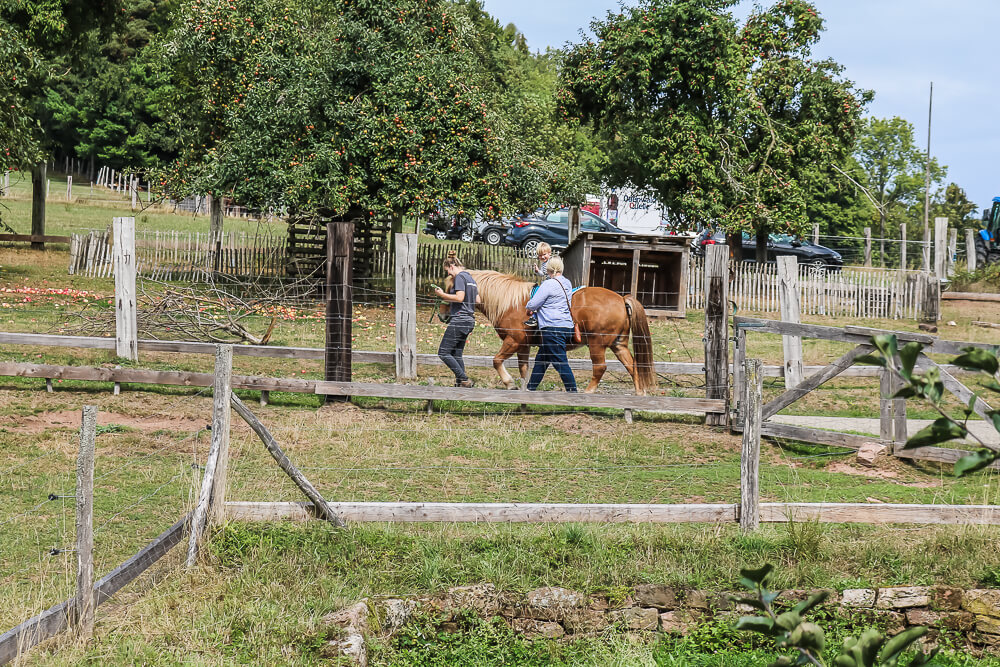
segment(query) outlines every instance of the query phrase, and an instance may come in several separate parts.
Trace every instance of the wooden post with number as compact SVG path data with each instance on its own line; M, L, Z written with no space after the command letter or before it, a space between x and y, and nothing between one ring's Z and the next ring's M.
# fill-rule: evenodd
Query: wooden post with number
M800 323L800 297L798 287L798 259L794 256L778 256L777 260L780 316L782 322ZM802 382L803 376L802 343L800 336L783 336L784 368L786 390L795 387Z
M72 609L72 620L76 627L77 635L85 639L93 635L95 619L93 541L93 499L96 432L98 407L93 405L83 406L82 412L75 498L76 502L76 549L78 566L77 571L77 590Z
M396 354L396 379L413 379L417 377L416 360L416 275L417 253L417 234L409 233L396 233L395 238L395 287L396 305L395 312Z
M746 359L744 363L744 394L742 398L744 420L741 451L739 523L743 534L754 531L759 527L760 517L759 470L762 406L762 391L763 369L760 359Z
M728 339L728 293L729 271L729 250L727 245L718 244L706 246L705 273L706 298L704 343L705 353L706 397L712 399L721 399L727 401L727 407L723 413L707 413L706 418L706 425L722 426L728 423L729 378Z
M116 347L116 356L134 361L137 361L137 320L135 242L135 219L131 217L113 218L113 239L115 295Z
M351 359L352 307L353 302L352 279L352 266L354 221L332 221L327 223L327 276L325 293L326 303L326 330L324 379L328 381L350 382L352 375ZM327 397L327 400L347 401L349 397Z

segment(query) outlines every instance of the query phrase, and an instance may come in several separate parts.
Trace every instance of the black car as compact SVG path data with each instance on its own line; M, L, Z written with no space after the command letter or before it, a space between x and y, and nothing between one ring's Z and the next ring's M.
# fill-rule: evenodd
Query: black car
M514 220L505 240L505 244L521 248L526 256L532 257L536 255L538 244L545 242L555 249L564 249L568 244L568 228L569 208L562 208L547 214L537 213ZM620 234L633 234L633 232L621 229L588 211L580 210L580 231L593 232L602 232Z
M799 263L822 268L841 268L843 264L842 256L837 252L824 246L814 244L810 241L785 234L770 234L767 246L767 261L773 262L777 256L796 256ZM692 254L703 255L705 251L705 246L715 244L726 244L725 232L711 233L703 230L692 243ZM756 253L756 237L744 232L742 236L742 261L755 261Z

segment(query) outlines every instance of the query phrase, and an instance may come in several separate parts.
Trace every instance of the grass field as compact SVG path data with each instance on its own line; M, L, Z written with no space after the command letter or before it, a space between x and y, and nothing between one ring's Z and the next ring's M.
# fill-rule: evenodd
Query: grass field
M96 639L85 648L66 636L34 651L24 664L330 664L322 615L367 595L420 593L486 581L514 591L554 584L591 592L619 590L644 581L718 590L736 589L739 567L769 561L782 566L777 586L842 588L887 585L1000 586L1000 548L995 527L770 525L747 537L731 526L354 525L339 531L322 524L231 524L214 532L207 564L187 572L179 567L179 550L100 610ZM735 502L739 494L739 438L704 426L696 416L640 414L630 427L616 411L528 410L526 414L501 406L447 403L429 417L420 403L369 399L323 407L313 395L271 394L271 406L253 409L324 496L340 501ZM0 607L0 632L71 594L76 560L71 552L73 528L73 494L80 406L100 405L95 513L98 577L125 559L190 509L209 441L210 390L129 385L119 397L98 383L59 382L51 395L39 379L0 378ZM571 643L526 642L495 626L471 624L455 636L441 636L431 625L414 627L399 639L371 646L378 665L440 664L757 665L772 655L718 623L686 639L639 640L615 633ZM992 474L955 479L945 467L888 461L873 469L860 468L843 452L823 447L766 443L762 455L762 496L767 501L999 504L1000 487ZM0 330L45 332L74 327L82 308L107 308L112 282L65 275L66 252L0 247ZM251 430L235 420L227 496L233 500L299 500L298 493L266 454ZM857 417L878 415L877 382L846 377L813 394L786 411ZM704 324L699 312L684 320L653 323L657 360L701 361ZM359 303L354 314L355 349L392 350L394 340L392 310ZM996 331L972 326L971 320L998 320L1000 308L945 302L943 337L994 342ZM0 360L87 365L122 363L98 351L4 346ZM321 346L324 329L313 304L301 304L294 316L277 323L274 344ZM320 378L321 362L236 357L236 373ZM141 367L211 371L210 356L143 354ZM704 396L703 376L660 378L660 394ZM781 364L780 337L750 334L748 355ZM63 229L115 214L108 206L69 204ZM847 347L822 341L803 341L806 364L824 364ZM418 351L434 352L444 328L419 312ZM466 353L493 354L497 344L492 330L478 328ZM356 366L356 379L391 382L391 367ZM996 664L958 652L941 665ZM609 373L604 391L628 392L626 377ZM444 368L421 368L421 379L448 383ZM868 326L915 330L914 322L886 320ZM484 386L495 382L492 369L477 369L473 376ZM155 223L182 228L190 219L166 215ZM910 417L930 416L928 409L911 404ZM774 380L765 391L775 396L784 385ZM814 319L839 326L857 321ZM833 620L840 633L849 622Z

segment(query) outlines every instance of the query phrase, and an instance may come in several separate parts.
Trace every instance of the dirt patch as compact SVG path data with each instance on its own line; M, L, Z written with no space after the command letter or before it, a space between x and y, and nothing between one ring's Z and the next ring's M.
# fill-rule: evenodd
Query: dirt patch
M896 471L873 468L872 469L853 466L847 463L841 462L837 462L826 466L825 470L829 472L856 475L872 478L885 479L895 479L899 476Z
M619 421L595 417L584 414L576 413L547 417L544 421L546 425L571 434L602 435L617 434L622 428L623 420Z
M208 420L185 417L170 417L161 415L150 417L136 417L114 412L100 411L98 415L98 427L115 424L144 431L155 431L162 430L180 432L190 432L203 428L208 424ZM43 413L26 417L13 418L13 425L5 427L11 432L36 434L52 429L65 428L73 430L80 429L80 410L62 410Z

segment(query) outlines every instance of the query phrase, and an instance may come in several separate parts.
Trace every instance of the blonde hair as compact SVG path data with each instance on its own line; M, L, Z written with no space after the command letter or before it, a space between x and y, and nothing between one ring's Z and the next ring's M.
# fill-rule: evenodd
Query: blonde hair
M548 261L546 269L550 273L562 273L564 269L564 262L560 257L554 256Z
M544 252L548 252L551 256L552 252L552 249L550 245L544 242L538 244L536 251L536 254L539 258Z

